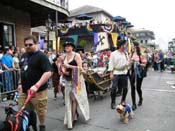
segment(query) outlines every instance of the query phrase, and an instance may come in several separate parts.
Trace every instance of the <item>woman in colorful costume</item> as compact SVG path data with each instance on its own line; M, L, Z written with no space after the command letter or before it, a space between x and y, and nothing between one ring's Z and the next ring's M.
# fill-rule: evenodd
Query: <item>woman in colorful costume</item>
M79 115L77 109L78 105L86 121L89 120L89 104L88 102L86 89L83 77L81 73L82 65L82 61L80 55L73 51L74 47L75 49L74 40L71 38L67 38L66 42L64 44L65 56L63 62L63 67L62 71L64 75L63 75L66 81L65 84L65 105L66 109L64 121L64 124L67 124L68 128L68 129L72 129L74 124L77 119Z

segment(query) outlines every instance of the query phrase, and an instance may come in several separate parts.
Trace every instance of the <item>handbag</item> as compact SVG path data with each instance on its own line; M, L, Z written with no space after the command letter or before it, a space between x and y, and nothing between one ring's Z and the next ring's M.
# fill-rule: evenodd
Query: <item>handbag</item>
M141 78L147 77L147 71L146 67L138 66Z

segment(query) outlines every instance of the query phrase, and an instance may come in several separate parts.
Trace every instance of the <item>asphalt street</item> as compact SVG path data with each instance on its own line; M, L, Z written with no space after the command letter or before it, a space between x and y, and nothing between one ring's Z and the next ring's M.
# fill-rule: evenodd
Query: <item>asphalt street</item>
M123 124L120 120L118 115L115 110L110 110L110 97L109 93L105 94L102 98L98 98L94 100L93 98L89 98L91 119L86 123L80 113L80 118L72 130L75 131L174 131L175 127L175 89L172 84L175 83L175 74L168 72L162 72L164 73L159 72L149 71L148 76L144 79L142 88L143 90L143 104L140 108L139 106L135 112L134 110L134 118L129 120L129 124ZM49 98L47 118L46 124L47 126L47 131L67 131L66 125L63 125L64 113L64 108L63 101L61 93L57 99L58 100L53 100L53 91L51 88L49 91ZM127 97L127 103L131 104L130 85ZM0 118L3 119L2 107L1 106L0 114L1 114ZM117 97L115 102L119 103L121 98ZM2 106L5 103L1 103Z

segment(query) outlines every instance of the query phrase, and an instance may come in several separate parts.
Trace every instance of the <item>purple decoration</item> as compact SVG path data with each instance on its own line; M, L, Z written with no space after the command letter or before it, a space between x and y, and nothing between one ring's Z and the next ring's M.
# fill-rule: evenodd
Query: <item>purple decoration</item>
M40 42L40 49L44 49L44 39L40 39L39 44Z
M96 47L98 43L98 33L94 33L94 46Z

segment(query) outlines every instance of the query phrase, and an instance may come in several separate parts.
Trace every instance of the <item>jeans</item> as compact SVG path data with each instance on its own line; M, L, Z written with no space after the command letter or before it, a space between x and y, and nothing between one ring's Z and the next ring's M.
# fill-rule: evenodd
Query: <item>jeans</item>
M8 92L13 90L14 88L13 82L13 78L11 77L13 77L13 73L9 71L5 71L3 75L4 75L4 79L5 85L4 84L5 88L5 91Z

